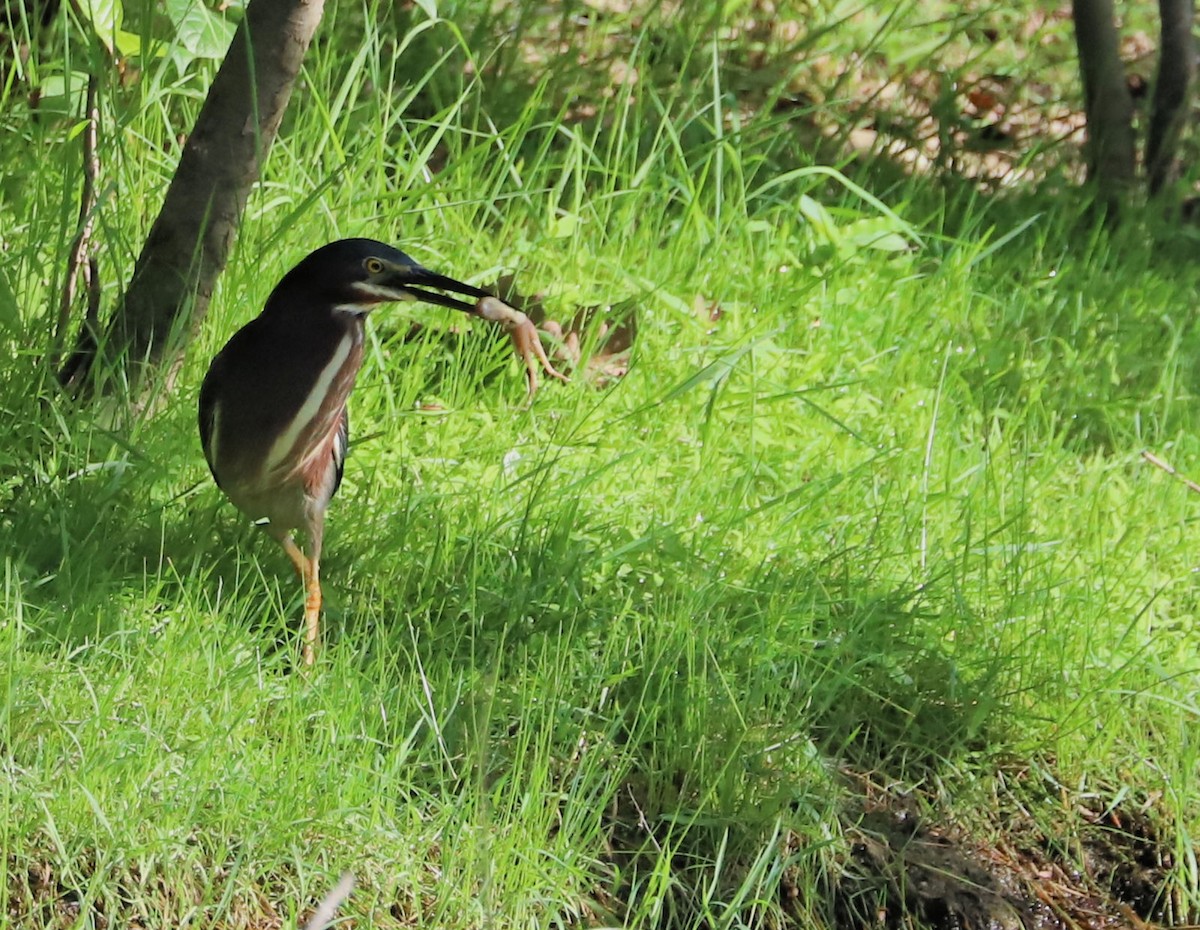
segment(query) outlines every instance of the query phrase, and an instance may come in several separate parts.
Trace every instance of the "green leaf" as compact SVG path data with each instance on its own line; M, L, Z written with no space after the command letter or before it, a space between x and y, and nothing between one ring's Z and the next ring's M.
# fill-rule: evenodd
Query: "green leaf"
M4 272L0 269L0 327L15 333L20 329L20 313L15 294Z
M894 252L907 251L912 248L912 243L896 230L896 225L885 218L865 218L846 225L841 230L844 241L858 249L869 248L877 250Z
M85 109L86 93L89 76L82 72L72 72L61 74L52 74L45 77L40 86L40 95L37 108L42 112L73 117L82 117Z
M580 220L577 215L563 211L551 219L550 223L549 234L551 238L568 238L574 235L580 224Z
M804 193L799 199L799 210L816 232L828 241L836 244L839 239L838 231L829 212L818 202Z
M77 121L67 129L65 140L69 142L77 138L86 130L89 125L89 120L85 118Z
M123 10L120 0L80 0L79 9L82 15L90 24L97 37L101 40L111 54L115 53L117 33L123 21Z
M234 25L223 17L212 12L199 0L166 0L166 10L175 30L176 45L187 51L187 56L176 56L177 60L181 59L184 64L189 60L197 58L219 59L223 57L232 39L235 29Z
M115 32L115 42L117 49L121 55L127 58L140 57L142 54L142 39L141 35L118 29Z

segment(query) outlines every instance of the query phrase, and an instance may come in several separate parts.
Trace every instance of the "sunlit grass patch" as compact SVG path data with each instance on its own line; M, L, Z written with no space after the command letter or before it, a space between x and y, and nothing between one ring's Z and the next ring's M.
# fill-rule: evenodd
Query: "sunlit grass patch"
M464 24L435 23L400 43L377 7L338 4L362 26L361 42L334 31L315 52L213 305L164 408L139 415L74 406L49 387L44 360L78 167L67 139L42 126L3 146L30 178L19 199L4 199L6 279L21 313L0 325L13 359L0 370L0 409L12 427L0 454L0 845L0 912L16 926L294 926L345 869L359 878L344 914L371 926L820 926L845 921L855 888L897 907L862 866L896 861L857 850L874 817L913 814L921 835L1026 848L1011 859L1066 871L1086 865L1079 839L1101 829L1158 838L1157 903L1111 895L1151 921L1194 917L1196 654L1193 496L1140 455L1148 447L1196 478L1194 270L1132 233L1092 229L1071 204L1039 198L990 199L918 178L886 183L870 166L817 166L787 119L737 106L744 76L702 35L648 20L620 59L643 76L588 101L564 99L596 75L568 56L530 76L510 44L489 51ZM635 320L625 372L544 387L527 410L522 372L493 333L429 306L383 308L370 318L366 364L351 403L352 452L326 537L326 649L311 674L296 667L302 594L286 559L211 485L194 432L197 383L213 351L257 310L279 276L315 245L344 234L392 240L434 268L482 285L509 274L558 321L594 305L583 353L599 347L601 321ZM134 103L115 95L109 199L102 202L106 298L116 292L173 163L163 148L194 105L151 69ZM512 43L549 27L521 20Z

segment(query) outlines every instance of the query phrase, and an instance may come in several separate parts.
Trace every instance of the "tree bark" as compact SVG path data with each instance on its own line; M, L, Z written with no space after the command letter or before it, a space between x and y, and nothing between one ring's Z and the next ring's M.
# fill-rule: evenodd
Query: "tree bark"
M322 16L324 0L252 0L209 90L158 215L136 263L129 286L102 333L85 325L72 355L59 374L63 383L74 388L96 387L108 372L123 370L130 386L138 392L148 371L179 360L187 335L196 329L205 316L218 277L226 263L248 196L277 132L305 53Z
M1146 158L1150 196L1158 194L1174 177L1175 155L1179 138L1189 112L1189 103L1196 76L1195 44L1192 32L1194 13L1194 0L1160 0L1161 36L1159 68L1155 84L1152 115L1147 139Z
M1119 38L1115 24L1112 0L1073 0L1072 9L1084 91L1088 138L1087 145L1088 175L1111 205L1115 206L1121 195L1131 185L1135 172L1135 145L1133 127L1133 103L1119 55Z

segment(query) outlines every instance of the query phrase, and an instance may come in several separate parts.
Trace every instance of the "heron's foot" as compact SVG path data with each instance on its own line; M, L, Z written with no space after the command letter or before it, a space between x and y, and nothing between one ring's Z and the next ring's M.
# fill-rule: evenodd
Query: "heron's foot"
M306 581L305 614L305 636L303 648L303 660L305 666L312 666L315 661L316 652L320 641L320 614L322 603L322 595L315 565Z
M322 605L322 595L319 577L319 564L317 560L308 558L295 542L289 533L280 540L281 544L300 577L305 589L305 599L303 661L305 666L313 666L320 638L320 613Z
M566 383L570 379L553 367L541 343L537 328L525 314L511 307L494 297L482 297L475 305L474 314L482 319L499 324L508 335L525 367L528 387L528 400L532 400L539 387L538 376L539 367L549 377Z

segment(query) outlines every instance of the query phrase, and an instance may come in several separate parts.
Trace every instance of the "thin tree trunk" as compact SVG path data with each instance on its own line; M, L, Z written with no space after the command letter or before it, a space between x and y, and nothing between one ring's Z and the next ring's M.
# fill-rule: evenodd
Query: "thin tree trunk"
M1192 29L1194 14L1194 0L1160 0L1161 42L1159 68L1155 84L1152 115L1147 140L1146 157L1150 196L1158 194L1173 178L1177 144L1189 112L1189 103L1196 75L1196 52Z
M1119 55L1119 38L1115 24L1112 0L1073 0L1073 17L1084 91L1088 138L1087 147L1088 175L1113 207L1133 180L1135 172L1135 147L1133 127L1133 104Z
M135 266L130 285L102 333L85 328L59 377L74 388L95 386L101 371L107 374L110 364L123 362L130 386L139 391L146 371L178 360L187 335L204 319L218 277L226 263L249 194L277 132L304 55L322 16L324 0L252 0L208 93L158 215Z

